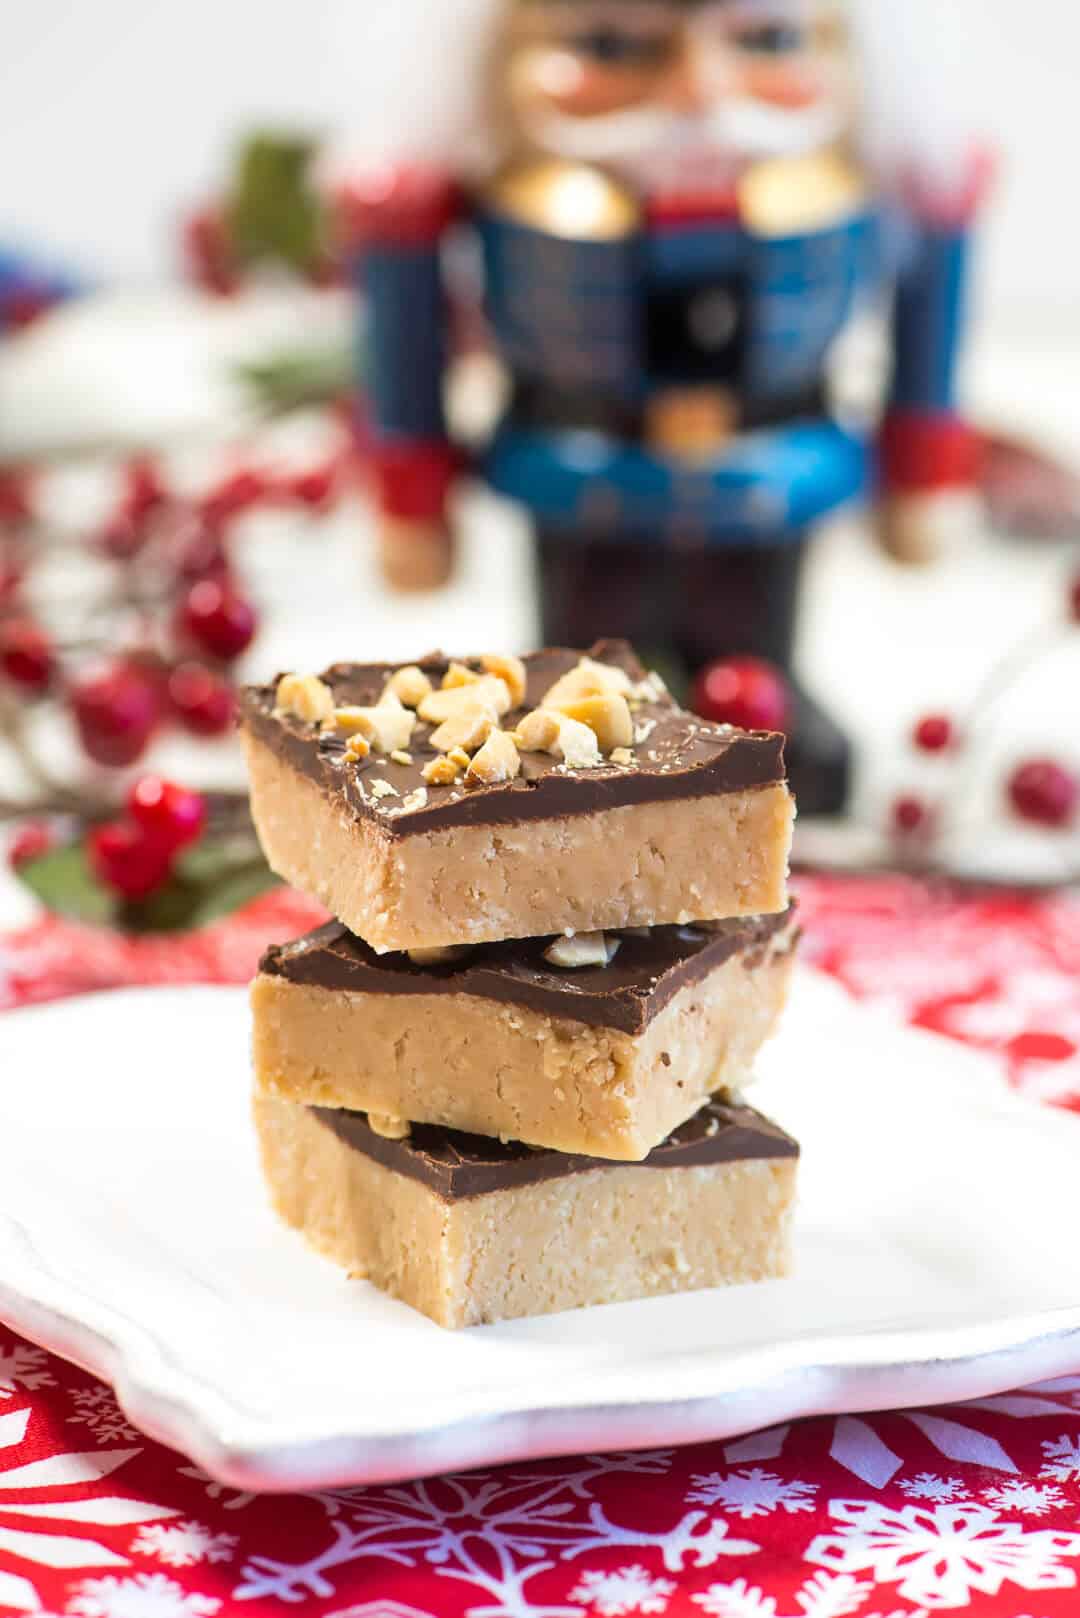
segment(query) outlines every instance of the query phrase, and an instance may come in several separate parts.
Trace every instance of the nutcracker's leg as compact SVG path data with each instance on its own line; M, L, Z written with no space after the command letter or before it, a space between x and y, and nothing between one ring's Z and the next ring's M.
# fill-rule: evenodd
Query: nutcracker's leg
M675 639L683 659L694 670L717 658L740 653L765 658L780 667L788 677L794 696L794 718L786 750L789 774L802 814L836 814L846 809L851 783L851 749L843 732L806 691L792 669L800 582L809 535L751 547L718 547L681 557L681 609Z
M537 535L537 561L544 644L585 647L601 637L625 637L645 652L671 647L678 609L679 579L672 575L669 555L654 546L619 540L591 541L579 533L540 528Z
M839 814L847 805L851 770L850 747L843 733L803 688L791 670L799 587L807 536L754 547L719 547L689 552L669 547L614 540L590 541L580 534L540 529L537 550L544 644L584 647L605 636L629 638L646 657L672 661L691 675L712 660L739 653L766 658L786 672L793 690L795 713L787 748L788 769L803 814Z

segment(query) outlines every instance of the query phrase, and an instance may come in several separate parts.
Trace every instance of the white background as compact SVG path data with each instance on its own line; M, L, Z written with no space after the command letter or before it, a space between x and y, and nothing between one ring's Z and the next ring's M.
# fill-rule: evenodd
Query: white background
M36 0L4 6L0 62L0 242L13 235L75 255L91 270L141 277L167 267L174 247L171 223L181 205L205 194L220 174L231 135L258 119L288 119L333 130L347 124L369 143L398 133L402 122L439 139L430 95L399 94L403 72L442 79L452 100L466 49L467 16L491 0L187 0ZM1075 153L1080 125L1080 6L1067 0L922 0L967 31L961 93L1006 159L997 205L986 231L980 281L984 310L1013 327L1067 322L1080 330L1080 213L1076 201ZM870 0L883 6L915 0Z

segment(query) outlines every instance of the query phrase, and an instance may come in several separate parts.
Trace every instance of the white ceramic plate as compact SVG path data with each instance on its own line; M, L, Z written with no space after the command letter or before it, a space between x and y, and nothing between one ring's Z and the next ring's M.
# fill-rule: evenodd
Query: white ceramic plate
M0 1319L113 1383L131 1419L223 1480L244 1488L281 1489L392 1479L547 1454L726 1438L797 1416L969 1398L1080 1369L1080 1119L1019 1101L977 1056L931 1036L901 1030L850 1003L832 984L803 975L781 1035L768 1049L754 1099L802 1139L805 1155L796 1276L787 1282L615 1306L451 1334L313 1256L272 1218L263 1199L247 1117L247 1007L242 991L211 989L132 990L11 1014L0 1021Z

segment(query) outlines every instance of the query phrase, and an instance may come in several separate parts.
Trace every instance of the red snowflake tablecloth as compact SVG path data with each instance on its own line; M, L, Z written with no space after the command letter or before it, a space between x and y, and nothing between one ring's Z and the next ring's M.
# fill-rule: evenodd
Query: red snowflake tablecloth
M105 1387L0 1328L0 1610L84 1618L234 1618L254 1612L328 1618L752 1618L907 1618L955 1609L1003 1618L1056 1618L1080 1614L1080 1376L948 1408L810 1420L724 1444L528 1464L398 1486L259 1499L222 1486L132 1429ZM800 886L809 958L898 1016L992 1052L1011 1082L1055 1104L1080 1108L1080 898L935 893L905 879L803 879ZM125 941L48 919L0 941L0 1005L15 1005L115 983L246 980L262 945L309 925L313 909L293 895L273 894L207 932L178 939Z

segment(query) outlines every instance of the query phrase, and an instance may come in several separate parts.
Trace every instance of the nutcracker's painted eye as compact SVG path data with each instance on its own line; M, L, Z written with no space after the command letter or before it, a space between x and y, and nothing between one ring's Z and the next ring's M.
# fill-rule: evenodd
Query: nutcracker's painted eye
M779 56L795 52L802 48L806 38L803 31L797 24L774 22L749 25L741 29L737 36L737 45L741 50L758 55Z
M599 25L572 35L565 43L578 54L593 63L607 67L637 69L663 66L671 57L674 47L673 35L667 33L657 32L649 33L624 30L612 25Z

